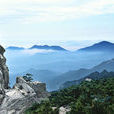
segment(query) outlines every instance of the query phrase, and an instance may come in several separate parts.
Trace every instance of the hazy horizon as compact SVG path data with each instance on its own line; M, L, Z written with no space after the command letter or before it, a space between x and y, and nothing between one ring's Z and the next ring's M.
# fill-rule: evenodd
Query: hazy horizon
M113 33L114 27L114 0L81 0L83 1L77 0L62 0L64 1L58 0L5 0L0 0L0 44L6 47L9 46L13 45L22 46L26 46L28 47L35 44L39 44L44 45L44 44L51 45L55 45L55 44L68 48L77 48L75 49L82 47L87 46L90 44L105 40L109 41L113 41L114 37L114 31ZM75 47L75 43L71 43L70 41L80 42L79 41L85 42L85 44L83 43ZM68 43L64 44L63 41ZM70 46L68 46L72 44L74 45ZM69 41L70 43L67 42Z
M68 41L35 41L31 42L33 41L25 42L21 42L23 41L15 43L14 41L14 43L10 43L7 45L3 44L5 43L0 43L0 45L4 46L6 48L10 46L14 46L28 48L32 47L34 45L47 45L51 46L55 45L56 46L60 46L68 50L75 50L89 46L93 45L94 44L99 42L106 41L113 43L114 43L114 40L109 40L111 41L106 40L102 40L88 41L90 40L83 41L79 41L73 40L75 41L70 40Z

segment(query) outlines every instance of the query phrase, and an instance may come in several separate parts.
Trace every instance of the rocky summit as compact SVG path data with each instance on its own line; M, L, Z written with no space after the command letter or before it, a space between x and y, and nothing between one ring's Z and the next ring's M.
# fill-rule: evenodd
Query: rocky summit
M17 77L16 82L16 84L12 87L14 88L10 88L9 85L9 71L7 66L6 65L6 59L3 54L4 54L5 51L3 47L1 45L0 48L0 114L23 114L25 110L31 106L35 103L37 103L42 102L40 101L48 97L49 95L49 94L46 90L46 85L45 83L37 82L26 81L23 77Z

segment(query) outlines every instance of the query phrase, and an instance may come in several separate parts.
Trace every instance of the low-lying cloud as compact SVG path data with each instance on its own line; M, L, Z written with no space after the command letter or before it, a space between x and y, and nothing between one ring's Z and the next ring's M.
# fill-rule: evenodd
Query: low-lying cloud
M22 50L21 53L26 54L35 55L33 54L39 53L43 53L56 52L54 50L50 50L40 49L24 49L26 50Z

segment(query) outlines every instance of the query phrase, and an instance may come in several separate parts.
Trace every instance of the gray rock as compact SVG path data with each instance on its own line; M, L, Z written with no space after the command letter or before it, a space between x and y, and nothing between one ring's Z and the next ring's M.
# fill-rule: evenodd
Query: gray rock
M8 88L9 80L9 71L7 66L6 65L6 59L3 54L4 54L5 50L1 45L0 48L0 89L5 89L3 88L7 89Z
M0 114L3 112L7 114L20 114L24 113L24 111L35 103L39 103L45 98L49 96L48 92L46 92L46 85L44 83L38 82L26 82L23 77L17 77L16 82L16 83L13 88L14 89L5 89L5 96L2 103L0 107Z
M46 90L46 85L45 83L37 82L29 82L25 81L23 77L17 77L16 82L16 83L12 89L11 90L8 86L9 82L9 71L7 66L6 65L6 59L3 54L4 54L5 51L3 47L1 45L0 47L0 114L23 114L26 109L30 107L35 103L40 103L42 99L43 100L49 96L48 92Z
M40 102L42 99L37 97L35 94L30 95L26 95L26 96L22 94L22 92L15 89L12 89L8 91L7 90L6 95L0 108L0 114L4 111L5 112L7 113L5 114L20 114L24 113L24 112L28 107L32 106L32 104Z
M22 93L26 95L31 94L36 94L33 88L32 89L24 79L23 77L17 77L16 79L16 83L13 88L16 89L17 89L19 90L24 92Z
M5 50L1 45L0 48L0 104L1 104L4 98L5 94L4 89L7 89L8 88L9 80L9 71L7 66L6 65L6 59L3 54L4 54Z
M44 98L48 96L49 96L49 94L46 90L46 84L45 83L37 82L29 82L28 85L32 88L33 88L38 98L39 97Z
M2 102L5 96L5 91L2 89L0 89L0 104L2 104Z
M35 93L36 94L38 98L44 98L48 96L49 95L47 91L46 90L46 85L47 84L36 81L34 82L29 82L25 81L23 77L17 77L16 79L16 83L13 88L17 89L17 88L25 92L26 96L28 94L34 94Z

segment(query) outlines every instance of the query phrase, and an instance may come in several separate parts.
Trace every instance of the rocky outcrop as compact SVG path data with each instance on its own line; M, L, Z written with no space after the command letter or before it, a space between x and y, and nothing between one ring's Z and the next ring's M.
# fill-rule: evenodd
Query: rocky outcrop
M0 48L0 114L23 114L25 110L31 106L35 103L38 103L42 101L40 100L43 100L49 96L48 92L46 90L46 85L45 83L37 82L26 81L23 77L17 77L16 82L16 83L12 89L8 88L9 80L9 74L8 67L6 65L6 60L3 54L4 54L5 51L3 47L1 45Z
M0 114L2 113L5 114L22 114L27 108L31 106L35 103L38 103L49 95L47 91L46 93L46 85L44 83L38 82L26 82L23 77L17 77L16 82L16 83L13 88L14 89L5 89L5 95L4 99L0 108ZM40 88L37 88L38 87Z
M9 74L8 67L6 65L6 58L4 56L5 49L1 46L0 47L0 104L1 104L4 98L5 94L4 88L5 89L9 88L8 87L9 81Z
M63 107L63 106L59 108L59 114L66 114L71 111L70 107Z
M46 92L46 87L45 83L37 82L26 82L23 77L17 77L16 82L16 83L13 88L14 89L5 89L5 93L3 101L0 107L0 114L22 114L24 111L35 103L39 103L47 97L49 96L48 92Z
M6 65L6 59L3 54L4 54L5 50L1 45L0 48L0 89L7 89L8 88L9 80L9 71L7 66Z
M36 93L37 97L40 98L45 98L47 95L46 88L46 84L45 83L37 82L39 81L29 82L25 81L23 77L17 77L16 79L16 83L13 88L17 89L17 88L21 90L24 90L25 92L25 94L30 93Z

